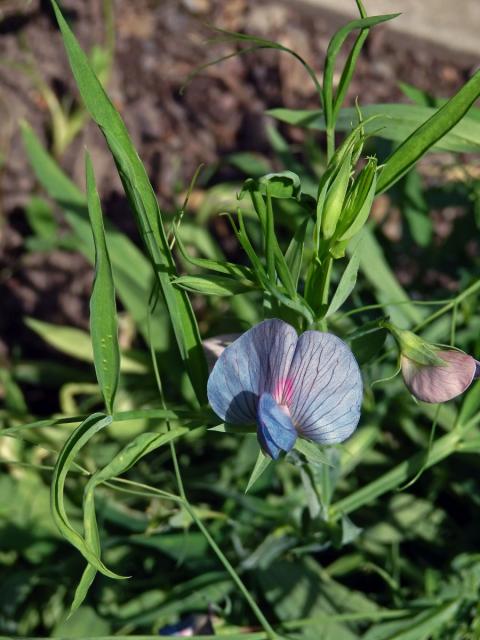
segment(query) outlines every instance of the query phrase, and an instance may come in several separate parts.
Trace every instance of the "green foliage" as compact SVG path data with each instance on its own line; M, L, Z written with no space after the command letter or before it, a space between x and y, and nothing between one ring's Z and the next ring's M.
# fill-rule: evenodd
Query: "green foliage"
M149 257L168 309L182 360L188 372L199 401L205 402L206 363L200 344L200 338L195 317L186 293L171 284L171 277L175 275L175 267L168 243L157 201L144 167L134 148L122 119L109 99L55 2L52 1L71 66L80 93L87 109L103 133L117 166L118 171L131 206L135 214Z
M86 158L86 172L88 208L95 248L95 275L90 302L90 330L96 374L108 413L112 414L115 395L117 390L120 368L120 354L118 340L118 328L114 284L108 249L106 244L100 200L96 187L91 159L87 153Z
M480 291L477 258L464 266L465 245L476 229L472 214L463 217L440 254L432 242L434 231L428 208L461 204L471 214L479 184L430 189L412 168L420 157L440 149L453 152L478 150L478 113L471 107L480 90L478 73L450 100L433 99L412 87L403 88L416 105L371 105L353 110L342 105L369 28L394 16L367 17L361 1L357 0L360 17L334 33L327 55L322 86L305 60L285 46L254 36L219 31L221 38L248 46L239 53L266 48L293 55L306 68L320 97L322 112L271 111L284 122L327 133L325 154L311 139L303 163L276 129L268 129L275 157L269 162L245 151L226 160L247 178L210 188L195 218L187 211L196 173L182 207L172 216L161 213L144 168L120 118L58 8L53 2L72 70L85 107L106 137L145 246L145 254L103 215L90 160L86 162L87 196L65 175L26 123L21 134L31 166L50 200L32 196L27 208L30 251L77 250L95 267L89 335L83 330L27 318L26 325L56 351L43 362L16 357L1 368L0 451L2 505L0 509L0 633L13 637L154 638L162 627L193 615L212 617L215 633L236 640L316 639L413 640L474 640L480 630L480 559L476 549L479 509L480 383L473 384L464 397L440 408L413 401L396 372L399 351L386 329L398 336L415 336L414 346L444 342L478 355L480 322L476 313ZM365 391L361 425L343 445L322 447L300 438L291 452L275 463L259 449L253 426L224 425L205 404L207 375L201 337L242 331L266 317L281 317L301 331L314 329L334 332L348 343L361 365ZM435 300L436 290L399 280L398 265L410 253L425 268L443 266L447 254L461 288L447 300ZM405 237L389 243L370 214L376 195L388 189L389 204L405 218ZM219 210L226 210L236 244L226 257L205 222ZM56 412L48 419L30 406L30 388L48 388ZM383 163L376 158L378 137L399 143ZM337 69L340 50L352 32L358 32L342 69ZM71 231L63 237L54 206L65 216ZM170 324L181 356L171 346ZM115 291L122 306L117 319ZM338 146L335 132L347 134Z

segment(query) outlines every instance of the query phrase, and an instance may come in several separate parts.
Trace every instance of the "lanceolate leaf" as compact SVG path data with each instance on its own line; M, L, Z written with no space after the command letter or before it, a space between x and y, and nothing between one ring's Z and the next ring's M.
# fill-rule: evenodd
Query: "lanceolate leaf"
M118 340L118 328L114 285L109 255L106 243L100 200L96 187L92 163L88 153L86 159L86 177L88 208L95 247L95 277L90 302L90 327L95 367L97 378L105 403L108 412L112 414L115 395L118 385L120 365L120 356Z
M363 127L366 134L394 141L401 142L410 136L436 113L435 109L429 106L404 104L386 104L361 105L361 113L365 120ZM441 150L455 152L477 152L480 148L480 123L473 115L467 114L460 122L456 121L444 134L435 140L428 150ZM282 108L268 110L267 113L280 121L305 128L325 131L326 126L322 112L318 110L294 110ZM338 131L349 132L354 128L358 121L358 115L355 108L344 108L339 111L335 126Z
M131 141L124 123L94 73L85 54L82 50L54 0L51 1L60 27L71 67L79 90L88 111L103 133L116 163L118 172L141 231L144 242L157 277L168 309L181 356L187 370L198 399L202 403L206 401L206 381L208 373L197 324L186 292L172 285L170 279L176 275L175 267L169 247L156 197L144 167Z
M339 52L343 44L350 33L358 29L366 29L380 23L388 21L398 16L400 14L389 14L387 15L373 16L352 21L337 31L331 40L328 47L325 65L323 88L323 98L325 113L325 118L328 124L331 123L333 112L333 78L336 59Z
M430 118L410 135L393 153L387 160L377 183L377 193L381 192L387 189L408 171L417 161L423 155L440 139L458 123L480 95L480 71L477 71L467 83L442 107Z
M232 277L217 275L204 275L206 276L185 275L174 279L172 282L176 285L186 290L206 295L221 296L231 296L240 293L251 291L258 287L248 280L239 280Z
M259 451L258 456L245 490L246 494L269 466L272 461L272 458L266 455L260 450Z
M328 317L334 314L343 304L347 299L353 290L356 284L359 266L363 248L362 240L360 239L358 244L353 253L348 264L343 273L337 288L330 303L325 317Z
M91 339L88 333L75 327L54 325L32 318L25 318L25 324L50 345L61 352L71 357L87 362L94 362L94 357ZM121 363L121 371L127 373L145 374L149 368L143 363L128 356L122 354Z
M30 163L38 180L47 193L64 211L65 216L76 237L78 249L93 265L94 259L94 251L85 196L65 174L44 148L35 133L28 124L23 123L21 128L23 144ZM105 226L109 243L110 257L118 296L137 324L144 337L147 338L146 323L146 305L151 289L152 274L149 262L131 240L107 220ZM152 328L155 333L155 344L158 345L161 336L167 333L160 323L156 322Z
M72 545L76 547L89 563L106 576L120 580L122 577L108 569L102 562L98 556L86 543L82 536L72 526L65 509L64 500L64 486L67 475L77 453L98 431L112 423L112 417L99 413L91 415L77 427L67 440L58 457L53 474L51 488L51 510L53 519L60 532Z
M185 428L177 428L163 434L153 433L143 433L136 438L119 452L106 466L95 473L90 479L85 488L83 504L83 513L85 537L85 542L98 557L101 550L95 510L94 495L95 488L99 485L124 473L146 455L189 431ZM95 577L97 568L90 563L86 568L78 585L71 608L71 614L82 604Z

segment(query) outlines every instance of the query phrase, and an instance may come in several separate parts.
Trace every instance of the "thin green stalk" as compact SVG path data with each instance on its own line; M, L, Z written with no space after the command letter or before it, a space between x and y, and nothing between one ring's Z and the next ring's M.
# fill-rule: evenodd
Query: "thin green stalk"
M321 287L321 299L322 309L325 309L328 304L330 286L331 272L332 274L333 259L329 254L325 259L323 265L323 275ZM325 317L322 317L320 323L320 327L323 331L327 331L327 321Z
M334 154L335 150L335 128L333 122L326 130L327 155L327 164L329 163Z
M198 517L194 509L189 502L186 494L174 443L170 441L170 446L176 479L180 495L178 502L185 509L202 533L212 549L229 574L236 585L243 595L268 637L272 640L279 638L254 600L238 574L223 553L203 523ZM156 380L160 396L162 408L167 409L164 396L162 384L155 352L153 347L152 340L149 340L150 346L150 352ZM150 336L151 315L149 311L148 318L148 335ZM167 419L167 427L170 431L171 425Z
M269 638L273 640L279 638L252 597L235 570L216 543L203 523L198 517L189 503L185 499L184 507L194 521L225 568L247 601Z
M441 404L438 404L436 408L432 425L430 432L428 444L425 453L425 458L424 462L413 477L405 484L397 488L397 491L404 491L415 483L421 476L426 468L427 463L431 452L435 436L439 415L441 408Z
M353 315L367 311L381 309L391 306L410 305L429 306L444 305L450 302L450 300L443 299L445 300L429 301L405 300L393 301L382 303L371 304L356 308L340 314L343 317L349 317Z
M425 460L425 452L421 451L398 465L393 469L355 492L331 505L329 516L331 521L335 521L348 514L373 501L380 496L396 488L407 481L409 477L423 465L426 470L457 451L461 438L458 432L452 431L436 441L432 447L427 460Z
M457 305L466 298L474 293L480 289L480 279L479 279L469 287L449 302L442 308L437 311L416 325L413 330L418 331L435 320L449 311Z
M152 340L151 339L151 314L149 309L147 321L147 330L149 338L150 353L156 381L160 397L161 406L163 410L167 410L163 389L156 356ZM174 442L172 440L169 444L173 462L174 470L179 492L182 499L186 500L186 496L177 456ZM171 428L170 422L167 418L166 422L167 428L170 432Z

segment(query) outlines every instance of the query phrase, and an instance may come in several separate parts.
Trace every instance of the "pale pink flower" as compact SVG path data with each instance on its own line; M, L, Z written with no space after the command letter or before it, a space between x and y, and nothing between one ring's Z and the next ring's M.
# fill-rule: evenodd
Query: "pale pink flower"
M400 362L403 379L410 392L419 400L430 403L440 403L445 402L463 393L480 374L480 363L471 356L461 351L449 349L451 350L438 350L435 355L445 362L445 365L431 364L419 364L402 353Z

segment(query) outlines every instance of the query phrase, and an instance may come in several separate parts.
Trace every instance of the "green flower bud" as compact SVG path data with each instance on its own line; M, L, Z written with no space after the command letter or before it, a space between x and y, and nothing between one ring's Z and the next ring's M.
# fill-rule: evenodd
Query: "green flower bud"
M429 343L410 331L400 329L388 322L382 322L381 325L392 333L399 346L402 356L414 362L418 365L445 366L445 361L437 355L439 350L436 346Z
M376 189L376 174L377 162L376 158L370 158L365 166L355 180L353 185L349 192L345 208L338 226L338 241L350 240L362 229L366 222L370 213Z
M351 170L351 159L352 153L350 150L343 158L337 174L330 187L326 196L321 224L322 235L325 239L329 239L334 235L338 222L343 210L345 198L349 182Z

